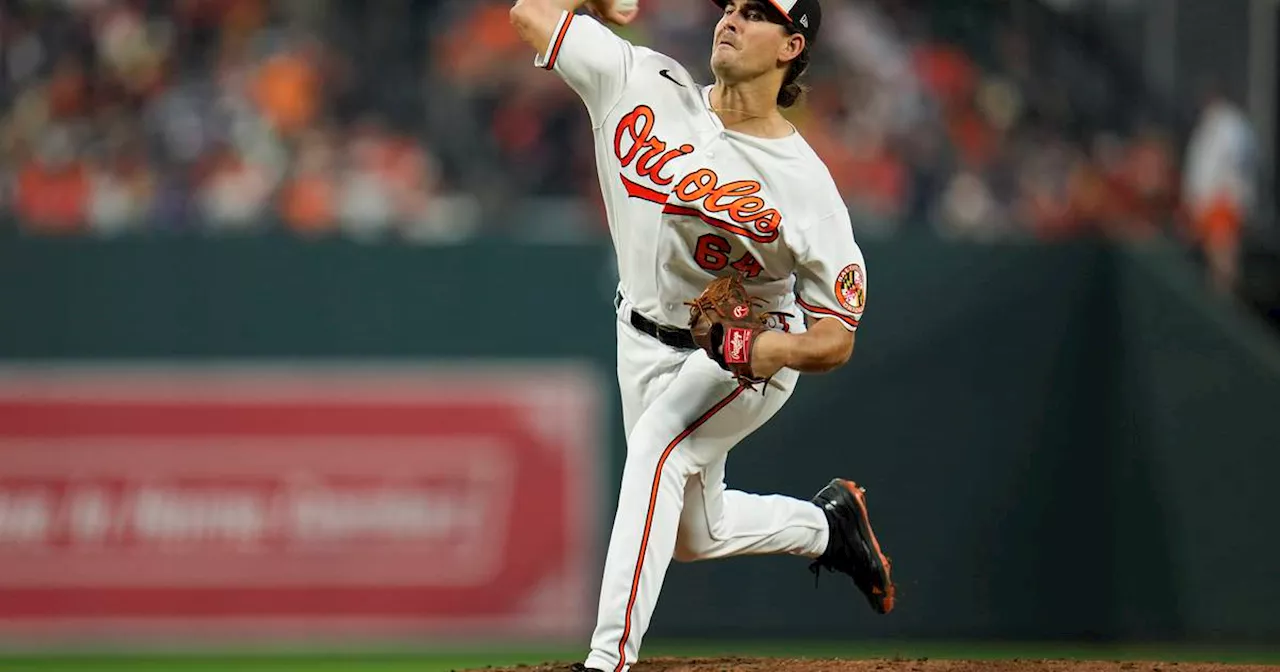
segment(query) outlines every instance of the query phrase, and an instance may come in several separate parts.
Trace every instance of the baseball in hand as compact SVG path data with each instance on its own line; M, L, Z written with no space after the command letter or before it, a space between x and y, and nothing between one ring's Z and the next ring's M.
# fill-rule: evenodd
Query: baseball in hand
M629 13L638 9L639 4L639 0L613 0L613 7L617 12L624 13Z

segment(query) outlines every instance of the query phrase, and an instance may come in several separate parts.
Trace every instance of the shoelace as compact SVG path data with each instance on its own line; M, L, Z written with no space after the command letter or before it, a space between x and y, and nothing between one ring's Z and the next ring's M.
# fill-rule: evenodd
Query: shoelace
M838 560L825 560L820 556L809 565L809 570L815 575L815 588L818 587L821 570L825 569L832 573L843 572L837 568ZM870 552L867 548L859 549L851 548L852 544L846 542L840 555L848 564L854 565L858 564L849 556L863 552ZM858 577L851 574L851 578L858 582ZM844 540L843 534L841 539Z

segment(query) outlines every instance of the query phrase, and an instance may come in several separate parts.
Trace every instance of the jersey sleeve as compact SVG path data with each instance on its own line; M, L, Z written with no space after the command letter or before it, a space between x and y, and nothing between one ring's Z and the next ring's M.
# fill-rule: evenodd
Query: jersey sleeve
M636 57L636 48L591 17L567 11L562 14L546 53L537 55L534 62L535 66L555 72L584 100L594 124L598 126L621 97Z
M841 208L807 228L796 250L796 282L794 290L797 304L806 315L814 319L835 318L851 332L857 330L865 307L867 288L867 270L863 255L854 238L851 221L847 209Z

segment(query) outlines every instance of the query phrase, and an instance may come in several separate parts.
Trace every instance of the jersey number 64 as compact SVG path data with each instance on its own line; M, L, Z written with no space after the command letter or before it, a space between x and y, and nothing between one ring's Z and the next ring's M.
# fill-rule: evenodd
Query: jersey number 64
M750 252L746 252L737 260L730 262L733 249L731 243L723 237L715 234L704 234L698 238L694 252L695 260L699 267L713 273L720 271L730 266L741 273L747 279L756 278L763 270L761 264Z

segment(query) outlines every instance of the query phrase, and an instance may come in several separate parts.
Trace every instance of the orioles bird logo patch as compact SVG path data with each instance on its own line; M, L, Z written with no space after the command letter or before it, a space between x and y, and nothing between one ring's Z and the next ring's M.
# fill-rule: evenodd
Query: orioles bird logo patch
M866 291L865 282L865 274L861 266L855 263L846 267L839 273L835 285L835 293L841 305L859 318L864 312Z

